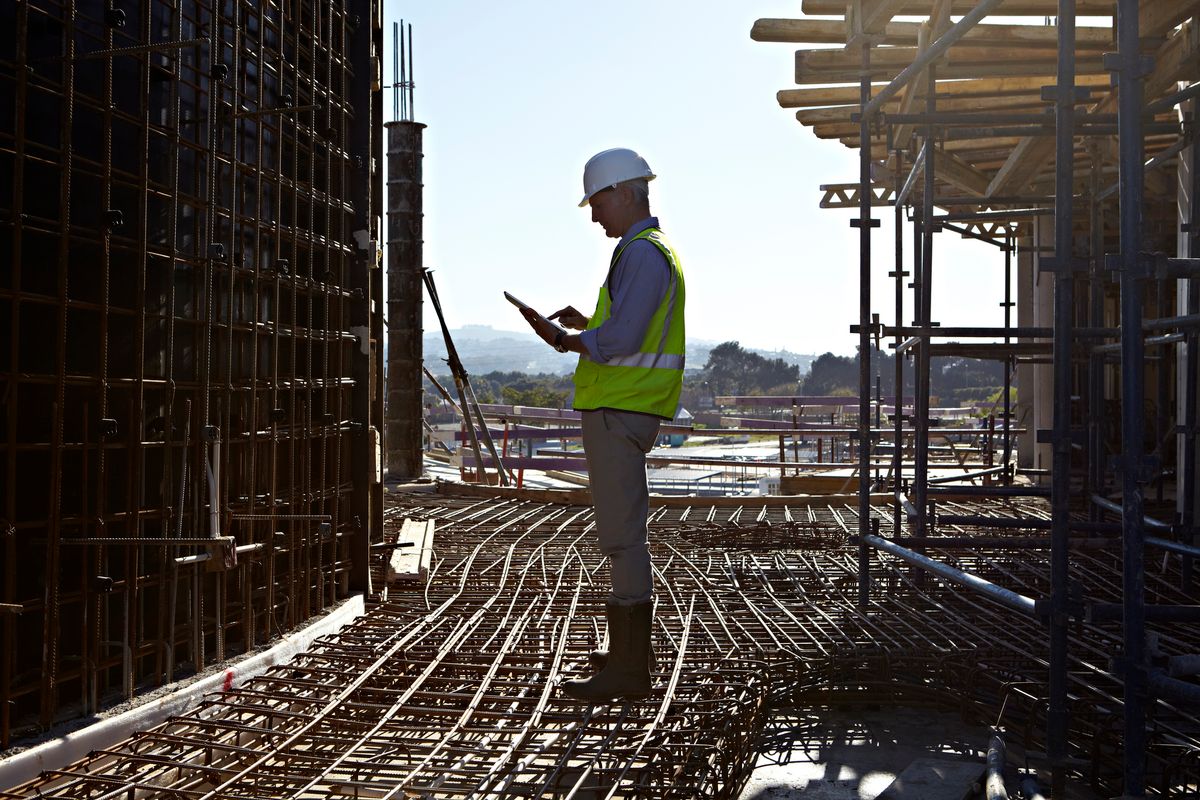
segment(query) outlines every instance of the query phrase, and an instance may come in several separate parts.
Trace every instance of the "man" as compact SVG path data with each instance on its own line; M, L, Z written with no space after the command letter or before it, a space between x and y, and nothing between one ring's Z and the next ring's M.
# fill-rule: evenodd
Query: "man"
M684 279L679 262L649 209L648 182L655 178L646 161L631 149L618 148L601 152L588 161L584 170L584 196L579 206L591 206L592 218L610 238L619 239L593 314L588 318L569 305L548 317L582 333L568 335L528 310L522 312L541 338L561 351L580 354L575 376L574 407L580 412L600 549L610 560L612 589L606 603L610 650L592 654L601 669L592 677L567 681L562 687L567 696L590 703L645 696L651 689L650 667L653 608L652 573L647 541L648 490L644 457L656 443L661 419L672 420L678 407L684 363Z

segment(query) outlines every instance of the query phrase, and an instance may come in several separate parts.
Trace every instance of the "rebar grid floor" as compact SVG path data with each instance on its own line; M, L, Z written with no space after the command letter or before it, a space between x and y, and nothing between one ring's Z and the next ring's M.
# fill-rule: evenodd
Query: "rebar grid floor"
M87 798L166 798L633 797L658 798L735 797L752 770L766 716L774 705L826 708L858 704L959 709L966 718L1004 726L1010 744L1034 753L1044 749L1048 641L1040 624L884 556L872 555L870 603L857 604L856 509L850 506L760 508L704 505L654 509L651 523L658 595L654 643L658 655L657 690L643 702L589 707L567 701L556 688L560 678L586 668L587 652L602 641L607 574L592 539L592 509L513 499L394 494L388 522L394 532L404 518L436 520L435 550L428 583L410 588L394 583L364 617L291 663L208 701L194 711L0 797ZM1118 627L1079 623L1071 647L1071 742L1078 780L1108 795L1119 793L1121 685L1109 670L1120 640ZM1159 702L1150 721L1149 772L1161 797L1193 796L1199 781L1200 721L1194 712ZM1036 598L1048 589L1046 552L992 547L970 551L929 549L930 554ZM1118 598L1119 550L1095 548L1072 553L1072 574L1089 600ZM1180 603L1177 564L1170 558L1145 575L1149 594ZM1197 632L1176 624L1155 630L1163 654L1197 652ZM974 513L1046 513L1037 503L962 505ZM893 525L886 509L876 509L885 532Z

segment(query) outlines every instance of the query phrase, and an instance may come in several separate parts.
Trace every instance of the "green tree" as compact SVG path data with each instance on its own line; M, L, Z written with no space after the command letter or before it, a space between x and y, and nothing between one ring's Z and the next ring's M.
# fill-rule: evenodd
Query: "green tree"
M701 375L701 381L707 381L712 392L717 395L764 393L776 390L782 386L787 386L794 390L799 377L799 367L788 363L781 358L769 359L744 349L734 340L717 345L711 351Z

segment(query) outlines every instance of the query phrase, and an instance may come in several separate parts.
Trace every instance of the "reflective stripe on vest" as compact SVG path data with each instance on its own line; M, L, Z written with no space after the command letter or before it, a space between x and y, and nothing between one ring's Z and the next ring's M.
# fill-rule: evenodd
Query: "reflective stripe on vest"
M682 371L684 367L684 355L668 354L660 352L654 353L639 353L615 357L604 363L610 366L621 366L655 368L659 368Z
M646 239L655 245L667 260L670 285L651 319L637 353L615 357L604 363L594 362L585 355L581 355L575 374L574 408L581 410L611 408L649 413L668 419L675 416L682 384L685 335L683 313L686 295L682 270L673 251L659 229L648 228L635 236L625 247L638 239ZM606 279L600 290L595 311L589 321L588 330L598 327L611 317L611 300ZM624 251L624 246L615 255L610 266L610 273Z

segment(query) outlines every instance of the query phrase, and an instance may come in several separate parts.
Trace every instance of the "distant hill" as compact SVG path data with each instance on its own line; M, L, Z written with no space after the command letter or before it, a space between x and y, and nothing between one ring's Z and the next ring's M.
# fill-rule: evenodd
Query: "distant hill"
M484 374L494 371L514 371L532 374L567 374L575 369L576 355L556 353L541 342L530 332L499 330L486 325L467 325L450 331L460 358L469 374ZM425 365L436 374L446 374L446 349L439 330L426 331L423 341ZM798 365L802 375L807 373L817 355L796 353L786 350L769 350L745 347L745 349L771 359L781 358L790 364ZM686 356L688 371L700 370L708 360L710 350L721 342L702 340L689 340Z

